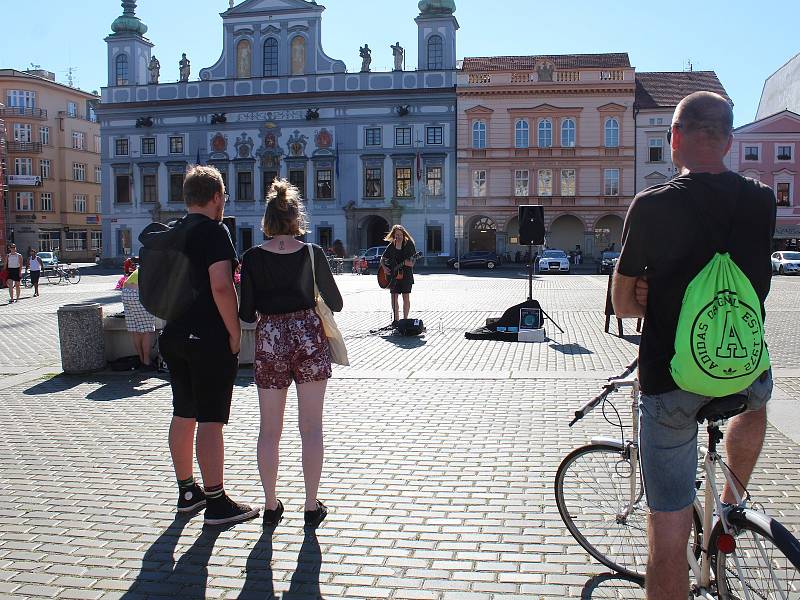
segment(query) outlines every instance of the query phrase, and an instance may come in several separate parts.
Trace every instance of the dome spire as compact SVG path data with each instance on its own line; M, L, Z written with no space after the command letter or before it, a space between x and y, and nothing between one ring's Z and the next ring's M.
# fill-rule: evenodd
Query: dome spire
M136 4L136 0L122 0L123 14L115 19L111 26L112 31L116 34L131 34L143 36L146 32L148 28L135 14Z
M418 7L422 16L438 16L452 14L456 11L455 0L422 0L418 3Z

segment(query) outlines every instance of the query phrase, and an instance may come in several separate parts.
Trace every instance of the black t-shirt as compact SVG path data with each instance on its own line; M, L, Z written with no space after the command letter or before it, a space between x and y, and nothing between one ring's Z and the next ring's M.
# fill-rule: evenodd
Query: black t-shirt
M389 243L382 256L383 264L392 269L407 260L412 258L416 253L415 244L410 240L406 240L399 251L395 246L394 242ZM403 279L410 284L414 284L413 271L413 267L405 266L402 267L403 273Z
M639 352L639 376L643 392L650 394L663 393L677 388L669 370L669 364L674 353L674 342L680 310L687 286L713 256L716 251L728 251L732 259L748 278L759 298L763 315L763 304L769 291L771 275L771 244L775 229L776 201L772 189L756 181L729 171L721 174L695 173L678 177L666 183L646 189L637 195L629 209L623 229L622 252L617 265L619 274L632 277L646 275L649 286L646 313Z
M256 245L245 253L242 260L241 281L241 298L239 315L243 321L252 322L256 320L256 313L264 315L289 313L315 307L314 284L309 253L306 246L293 253L281 254L268 251ZM337 312L342 310L343 301L322 248L312 244L315 258L314 264L318 289L322 297L331 310Z
M208 270L211 265L221 261L230 261L232 278L237 263L235 250L228 231L224 225L201 214L193 213L184 218L184 226L191 226L192 230L188 233L186 252L192 264L192 282L199 294L193 305L180 318L168 323L164 330L165 335L193 336L202 339L224 342L228 341L228 333L213 297Z

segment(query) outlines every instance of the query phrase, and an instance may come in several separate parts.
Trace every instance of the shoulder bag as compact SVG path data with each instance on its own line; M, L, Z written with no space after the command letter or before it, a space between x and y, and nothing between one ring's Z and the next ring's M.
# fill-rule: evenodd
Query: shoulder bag
M331 358L332 362L340 365L349 366L347 351L342 335L335 321L333 313L320 294L316 281L315 262L315 257L313 248L311 244L307 244L308 251L310 256L312 268L312 276L314 284L315 310L321 321L324 332L329 342Z

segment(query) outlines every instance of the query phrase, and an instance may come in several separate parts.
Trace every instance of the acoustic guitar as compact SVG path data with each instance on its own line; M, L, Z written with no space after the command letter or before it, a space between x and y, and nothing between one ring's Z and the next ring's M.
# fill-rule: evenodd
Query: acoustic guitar
M383 290L389 287L392 281L398 280L402 280L404 276L402 270L405 261L392 268L391 273L387 275L383 266L384 265L379 265L377 275L379 285ZM422 252L418 252L405 260L416 260L424 255Z

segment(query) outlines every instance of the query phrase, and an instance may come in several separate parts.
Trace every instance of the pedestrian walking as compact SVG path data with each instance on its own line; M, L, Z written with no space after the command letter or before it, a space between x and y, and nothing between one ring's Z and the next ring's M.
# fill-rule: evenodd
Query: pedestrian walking
M672 600L686 597L688 590L686 549L692 523L692 504L696 495L697 439L696 413L712 398L678 388L678 371L673 368L684 337L676 338L683 307L694 290L686 290L712 262L730 258L746 283L739 291L751 286L762 318L770 283L770 255L776 215L776 197L769 187L728 170L723 161L732 144L733 113L729 101L717 94L699 91L684 98L676 108L667 137L679 177L639 193L630 206L623 229L622 250L615 273L612 292L614 309L619 318L645 317L639 353L639 379L641 384L639 449L648 513L649 555L646 576L647 600ZM771 370L751 372L750 385L743 390L750 410L731 419L725 436L727 465L736 476L740 493L747 484L761 449L766 429L766 405L772 390ZM748 319L747 329L733 317L728 322L728 306L714 304L713 314L724 320L723 339L713 339L710 333L698 333L698 348L709 348L719 360L742 357L747 364L752 354L739 345L758 318ZM726 486L722 502L735 503L733 491ZM706 323L699 331L712 331Z
M41 258L39 257L36 249L31 249L29 255L27 262L27 268L32 285L34 289L34 297L39 297L39 283L41 274L44 267Z
M6 284L8 288L10 297L9 304L20 301L20 287L21 273L23 266L23 259L22 255L18 253L16 245L12 243L9 247L9 251L6 258L7 279ZM16 300L14 297L14 290L16 290Z
M316 310L315 287L332 311L341 311L343 302L322 247L307 245L295 239L307 232L305 212L299 190L285 180L276 180L269 191L262 229L269 240L247 251L243 256L240 318L247 323L257 321L255 349L255 381L258 391L261 418L257 453L259 469L265 494L264 527L275 527L280 521L285 508L276 493L279 459L279 447L288 388L294 380L297 391L305 492L304 520L307 526L315 528L325 519L328 509L317 497L324 456L323 433L323 407L327 381L331 376L331 355L328 341Z
M183 192L188 214L176 227L186 227L186 243L181 250L190 264L193 288L181 293L193 293L195 300L180 317L167 322L159 343L162 355L169 367L173 397L173 415L169 435L169 443L179 489L178 512L189 512L205 506L205 523L209 525L231 524L257 517L260 511L231 500L224 488L224 449L223 428L229 419L233 388L237 374L241 335L233 276L236 263L236 253L228 232L222 223L226 192L221 174L214 167L196 166L189 169L184 180ZM193 475L193 445L196 430L196 457L203 477L204 490L197 484Z
M126 280L123 285L122 296L125 317L126 327L131 336L143 370L150 370L154 367L151 362L151 351L154 345L155 325L155 317L146 310L140 301L138 281L139 277L138 267Z

